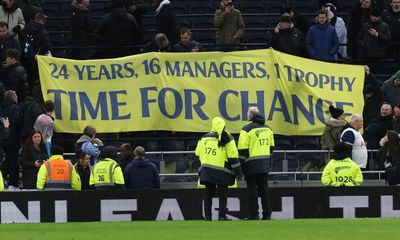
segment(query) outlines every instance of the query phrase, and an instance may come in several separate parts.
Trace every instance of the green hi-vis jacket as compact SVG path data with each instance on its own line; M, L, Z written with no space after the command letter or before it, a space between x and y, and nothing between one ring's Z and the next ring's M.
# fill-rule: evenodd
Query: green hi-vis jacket
M362 184L363 180L363 176L360 167L353 161L349 158L346 158L342 160L336 160L332 159L325 167L322 174L321 181L323 185L334 186L357 186Z

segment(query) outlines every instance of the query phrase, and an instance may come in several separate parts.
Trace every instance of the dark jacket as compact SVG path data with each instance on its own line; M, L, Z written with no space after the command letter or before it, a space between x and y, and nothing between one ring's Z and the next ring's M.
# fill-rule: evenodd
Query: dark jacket
M379 149L377 156L376 154L376 162L377 166L375 166L379 169L384 169L385 171L385 177L389 185L395 185L400 183L400 149L398 149L392 154L388 154L386 148L386 146L384 146Z
M78 163L77 162L74 166L75 169L78 174L79 174L81 182L81 188L82 190L86 189L90 189L91 188L89 184L91 171L92 167L89 165L88 167L84 168Z
M392 105L392 107L397 104L400 103L400 87L396 87L394 84L394 76L395 78L394 74L392 77L385 81L382 85L381 89L383 96L383 100L387 102Z
M179 42L179 32L176 19L175 14L171 5L167 4L168 5L164 5L158 13L156 13L156 29L157 33L163 33L167 35L167 37L171 43L173 45Z
M305 42L307 50L311 58L316 60L327 61L335 61L335 55L337 54L339 47L339 42L337 34L335 28L327 24L322 25L320 24L316 24L310 28L307 34Z
M303 52L304 44L304 37L301 31L292 25L287 29L280 29L278 33L273 32L272 34L271 47L275 49L276 50L286 53L298 56L301 56Z
M8 140L4 143L4 146L19 146L19 141L20 119L20 109L19 105L11 100L12 99L5 98L2 104L1 112L1 116L3 117L7 117L9 119L10 125L10 132Z
M393 42L399 42L400 40L400 12L394 12L390 6L389 8L384 10L382 14L382 20L388 24L390 29L391 34L391 38Z
M380 109L382 105L383 101L383 96L379 85L374 75L370 74L365 77L364 85L364 89L368 84L369 89L370 87L372 91L372 96L368 98L365 96L364 100L363 115L364 125L364 129L365 129L369 126L370 121L379 116Z
M140 158L136 159L129 164L124 171L125 182L126 188L131 189L147 189L160 188L160 181L159 174L157 168L154 164L147 160Z
M16 92L19 101L23 102L25 99L29 94L29 88L27 80L27 73L25 69L21 64L22 63L18 62L10 66L5 69L5 76L4 83L7 90L13 90Z
M24 144L24 139L26 139L31 133L36 120L38 116L44 112L41 108L40 104L39 104L31 99L27 100L21 104L21 112L20 112L22 120L22 124L20 132L21 139L23 144Z
M135 45L138 43L139 35L137 24L133 16L129 14L123 9L118 8L114 8L101 19L97 32L102 38L103 44L111 46L120 46Z
M303 36L307 33L310 27L310 24L307 18L303 16L296 13L295 13L291 20L293 23L295 28L299 29L302 32Z
M0 156L2 156L4 155L4 151L3 146L8 140L10 132L10 130L9 128L5 128L2 122L0 120ZM0 161L0 172L2 168L2 161ZM0 117L3 118L2 114ZM1 110L0 108L0 112L2 112Z
M361 8L361 4L358 0L357 2L353 7L351 10L350 14L351 16L350 20L348 24L348 37L349 41L355 43L353 42L357 40L357 37L361 29L362 25L370 19L370 16L371 8L365 9Z
M143 52L172 52L172 49L170 43L167 47L163 48L160 48L157 44L154 38L153 39L144 45Z
M36 189L37 175L39 169L40 168L35 166L35 161L40 160L38 161L43 161L47 159L47 155L44 149L42 150L36 149L38 148L33 147L31 151L25 148L23 148L20 156L20 164L22 167L22 178L23 188L26 189Z
M173 48L173 51L176 52L191 52L193 48L198 47L198 52L204 52L204 50L203 46L199 43L193 40L188 43L189 44L184 45L180 42L176 44Z
M93 29L91 21L88 10L82 5L78 4L74 1L72 4L73 11L72 14L71 22L72 44L74 46L81 46L81 47L96 43L96 37L94 29Z
M390 115L385 117L380 116L374 119L370 122L368 126L365 130L365 139L367 143L367 148L370 149L379 149L379 141L386 135L386 131L388 130L392 130L393 128L393 117L394 116Z
M387 23L381 21L377 22L368 21L368 22L363 24L362 28L359 35L359 39L362 41L363 53L363 58L368 59L379 59L386 58L386 51L391 35L389 27ZM371 28L375 29L378 33L377 37L371 35L368 31Z
M19 51L21 51L21 46L19 41L15 36L15 35L8 32L6 36L4 38L0 38L0 46L1 62L5 61L6 57L5 56L6 51L9 49L16 49ZM2 66L1 67L2 69Z
M135 19L140 30L143 20L143 14L144 16L147 12L149 8L149 6L142 0L126 0L126 5L125 3L126 8L128 11ZM132 5L136 6L136 11L132 13L130 10L129 10Z
M49 51L51 50L51 44L48 33L44 28L44 26L34 21L30 21L27 25L19 34L19 38L22 45L22 49L26 48L24 47L25 44L28 40L29 37L32 36L33 41L31 42L33 51L39 55L44 55Z

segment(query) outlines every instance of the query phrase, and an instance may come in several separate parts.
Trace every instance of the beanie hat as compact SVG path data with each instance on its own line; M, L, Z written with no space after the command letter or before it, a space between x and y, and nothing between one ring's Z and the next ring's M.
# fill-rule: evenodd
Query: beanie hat
M350 146L347 144L343 142L337 142L333 147L334 152L336 161L337 160L339 160L347 158L350 154Z
M289 23L291 22L291 18L289 14L287 13L285 13L281 15L279 19L280 24L281 22L284 23Z
M331 105L330 107L329 105L329 112L330 112L332 117L336 119L345 112L342 110L344 109L336 108L335 107Z

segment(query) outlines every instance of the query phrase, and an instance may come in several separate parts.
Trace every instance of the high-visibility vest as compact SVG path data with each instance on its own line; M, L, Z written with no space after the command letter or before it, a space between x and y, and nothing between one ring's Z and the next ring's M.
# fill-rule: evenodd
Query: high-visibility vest
M73 167L70 161L62 159L63 158L53 158L48 161L44 162L45 165L47 169L46 184L46 189L72 189L71 184Z
M92 179L95 187L111 186L115 186L115 180L113 176L114 170L115 168L119 166L118 163L111 159L107 158L102 160L95 164L93 168L91 173L92 175Z

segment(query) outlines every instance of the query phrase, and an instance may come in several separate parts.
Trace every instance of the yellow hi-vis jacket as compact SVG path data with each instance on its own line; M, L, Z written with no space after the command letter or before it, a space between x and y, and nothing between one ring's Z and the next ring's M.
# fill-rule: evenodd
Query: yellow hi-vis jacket
M273 132L268 126L264 124L265 120L262 116L256 116L256 118L251 122L243 127L241 131L239 136L238 147L242 168L244 174L255 174L266 173L270 171L271 162L270 158L271 152L271 147L275 147Z
M117 162L110 158L106 158L101 160L93 166L92 172L91 172L89 184L94 186L97 189L110 189L114 188L116 184L120 185L124 185L124 179L121 167L119 166Z
M63 155L52 155L49 160L43 163L39 170L37 177L37 189L41 190L45 189L66 189L81 190L81 183L79 175L75 170L72 165L72 163L68 160L64 160Z
M199 158L201 163L199 174L200 184L211 183L227 186L235 185L235 172L240 175L241 174L240 165L238 158L238 151L233 137L229 133L229 141L224 147L219 147L218 144L222 133L225 127L225 121L218 117L213 119L212 132L209 133L203 136L199 141L196 148L195 153Z
M0 173L0 191L1 193L4 189L4 184L1 170Z
M360 167L353 161L349 158L346 158L342 160L336 160L332 159L325 167L322 174L321 181L323 185L332 186L357 186L362 184L363 180L363 176Z

